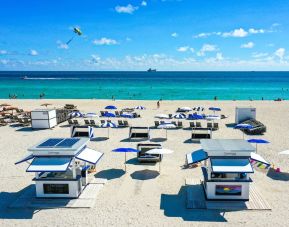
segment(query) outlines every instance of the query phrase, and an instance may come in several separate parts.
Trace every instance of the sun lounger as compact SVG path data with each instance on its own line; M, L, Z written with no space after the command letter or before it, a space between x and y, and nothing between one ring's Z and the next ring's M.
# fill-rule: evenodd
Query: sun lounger
M120 116L119 111L115 111L115 114L117 117Z
M178 121L177 124L177 128L183 128L183 125L181 121Z
M108 120L106 121L111 123L111 120Z
M79 124L78 120L73 120L73 124L75 125L79 125Z
M89 120L85 119L84 121L85 125L89 126L90 124Z
M190 122L189 125L190 123L190 128L195 128L195 122Z
M219 128L219 127L218 123L214 123L213 125L213 129L216 130L220 129Z
M154 121L156 129L159 125L159 121Z
M160 124L164 124L165 122L164 121L160 121Z
M74 125L73 121L70 119L68 119L68 124L70 125Z
M196 122L196 128L202 128L201 123L202 122Z
M124 120L123 123L125 127L129 127L128 121L126 120Z
M23 121L24 121L23 126L29 126L31 123L28 118L24 118Z
M96 127L97 126L95 122L95 120L90 120L90 124L91 126L95 126Z
M124 127L124 124L122 120L118 120L118 126L120 127Z
M169 118L171 119L172 118L172 114L168 114Z
M105 120L100 120L101 124L105 124Z
M212 129L213 127L212 123L210 122L207 123L207 128Z
M100 115L103 116L104 116L104 111L100 111Z
M172 121L171 123L175 125L176 127L177 125L176 121Z

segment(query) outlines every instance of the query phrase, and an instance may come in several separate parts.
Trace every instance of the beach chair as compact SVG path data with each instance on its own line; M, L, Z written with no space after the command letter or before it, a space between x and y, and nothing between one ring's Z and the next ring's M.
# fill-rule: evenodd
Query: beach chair
M168 114L169 118L171 119L173 115L172 114Z
M164 124L165 122L164 121L160 121L160 124Z
M190 128L195 128L195 122L190 122L189 125L190 123Z
M89 126L90 125L90 121L86 119L84 121L85 125Z
M68 119L68 124L70 125L74 125L73 121L70 119Z
M178 129L179 128L183 128L183 125L181 121L178 121L177 124Z
M120 127L124 127L123 121L122 120L118 120L118 126Z
M220 129L219 128L219 127L218 123L214 123L213 125L213 129L216 130Z
M97 126L95 122L95 120L90 120L90 125L96 127Z
M100 111L100 115L103 116L104 116L104 111Z
M171 123L175 125L176 127L177 125L176 121L172 121Z
M213 127L212 123L210 122L207 123L207 128L212 129Z
M122 115L123 113L123 111L120 111L119 114Z
M123 123L125 127L129 127L129 124L127 120L124 120Z
M101 124L105 124L105 120L100 120Z
M75 125L79 125L79 124L78 120L73 120L73 124Z
M202 128L201 123L202 122L196 122L196 128Z
M107 120L107 122L111 123L111 120Z
M159 125L159 121L154 121L156 129Z
M120 116L119 111L115 111L115 114L118 118Z
M29 119L25 118L23 119L23 123L24 121L23 126L29 126L31 122L30 123Z

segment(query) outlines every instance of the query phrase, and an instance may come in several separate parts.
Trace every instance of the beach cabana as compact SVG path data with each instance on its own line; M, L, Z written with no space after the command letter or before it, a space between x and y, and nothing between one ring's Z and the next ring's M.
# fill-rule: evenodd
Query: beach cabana
M249 200L249 191L250 183L252 183L250 176L254 171L252 165L255 163L261 163L267 168L271 165L259 155L255 154L255 149L251 144L244 140L232 139L207 139L205 140L201 140L201 149L186 155L187 163L189 165L198 163L204 160L204 165L202 168L203 178L202 182L206 197L209 200Z
M82 126L78 125L74 125L72 126L71 127L71 137L86 137L90 139L94 138L94 134L93 127L89 126Z
M150 128L148 127L130 127L129 132L129 138L132 139L137 139L150 140Z
M150 150L158 148L159 149L163 148L162 147L161 144L153 143L140 143L138 144L137 145L137 150L139 150L139 152L137 154L137 158L139 162L160 162L162 159L163 155L161 154L150 154L146 153Z
M191 140L195 142L199 142L202 139L212 139L212 130L210 129L203 129L193 128L191 134Z
M18 164L29 161L31 162L26 171L35 173L35 178L32 180L35 182L36 190L36 197L52 198L77 198L85 188L88 183L88 169L94 167L102 157L103 153L90 149L86 145L89 140L88 138L50 138L44 140L32 147L28 149L29 154L14 164Z

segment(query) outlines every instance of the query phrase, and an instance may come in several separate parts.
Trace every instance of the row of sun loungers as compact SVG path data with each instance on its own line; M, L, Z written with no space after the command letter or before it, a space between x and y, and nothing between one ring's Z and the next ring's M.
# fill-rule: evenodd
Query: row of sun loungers
M196 112L204 111L204 108L202 107L196 107L191 109L193 110L191 111L198 111ZM176 112L190 112L185 110L184 110L180 108L178 108Z
M115 111L116 118L117 117L121 117L122 113L123 114L125 113L122 111ZM105 116L106 113L108 113L108 111L100 111L100 116ZM136 113L130 113L133 114L134 119L135 118L140 117L140 115Z
M217 130L219 129L219 125L220 124L216 123L207 122L207 127L203 127L201 123L202 122L190 122L189 124L189 128L207 129ZM183 128L183 122L179 121L178 122L174 121L170 122L175 125L176 125L177 128ZM156 129L159 125L166 123L163 121L154 121Z
M99 127L100 126L99 124L94 121L96 120L89 120L85 119L84 121L84 125L89 126ZM125 121L119 120L118 121L118 127L129 127L129 125L128 121L124 120ZM80 125L79 121L77 120L68 119L69 126L70 125ZM101 119L100 124L104 124L106 122L111 122L111 120L106 120L108 121L102 120Z

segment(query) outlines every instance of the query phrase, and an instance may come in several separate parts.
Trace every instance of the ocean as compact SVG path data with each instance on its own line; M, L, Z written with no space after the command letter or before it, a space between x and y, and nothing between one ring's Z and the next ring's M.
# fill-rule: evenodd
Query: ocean
M14 72L0 71L0 98L9 98L9 96L16 95L18 99L33 99L38 98L41 93L45 93L45 98L50 99L111 99L113 95L115 99L158 100L158 99L169 100L213 100L215 96L219 100L262 100L271 100L279 98L285 99L289 99L289 72L54 72Z

